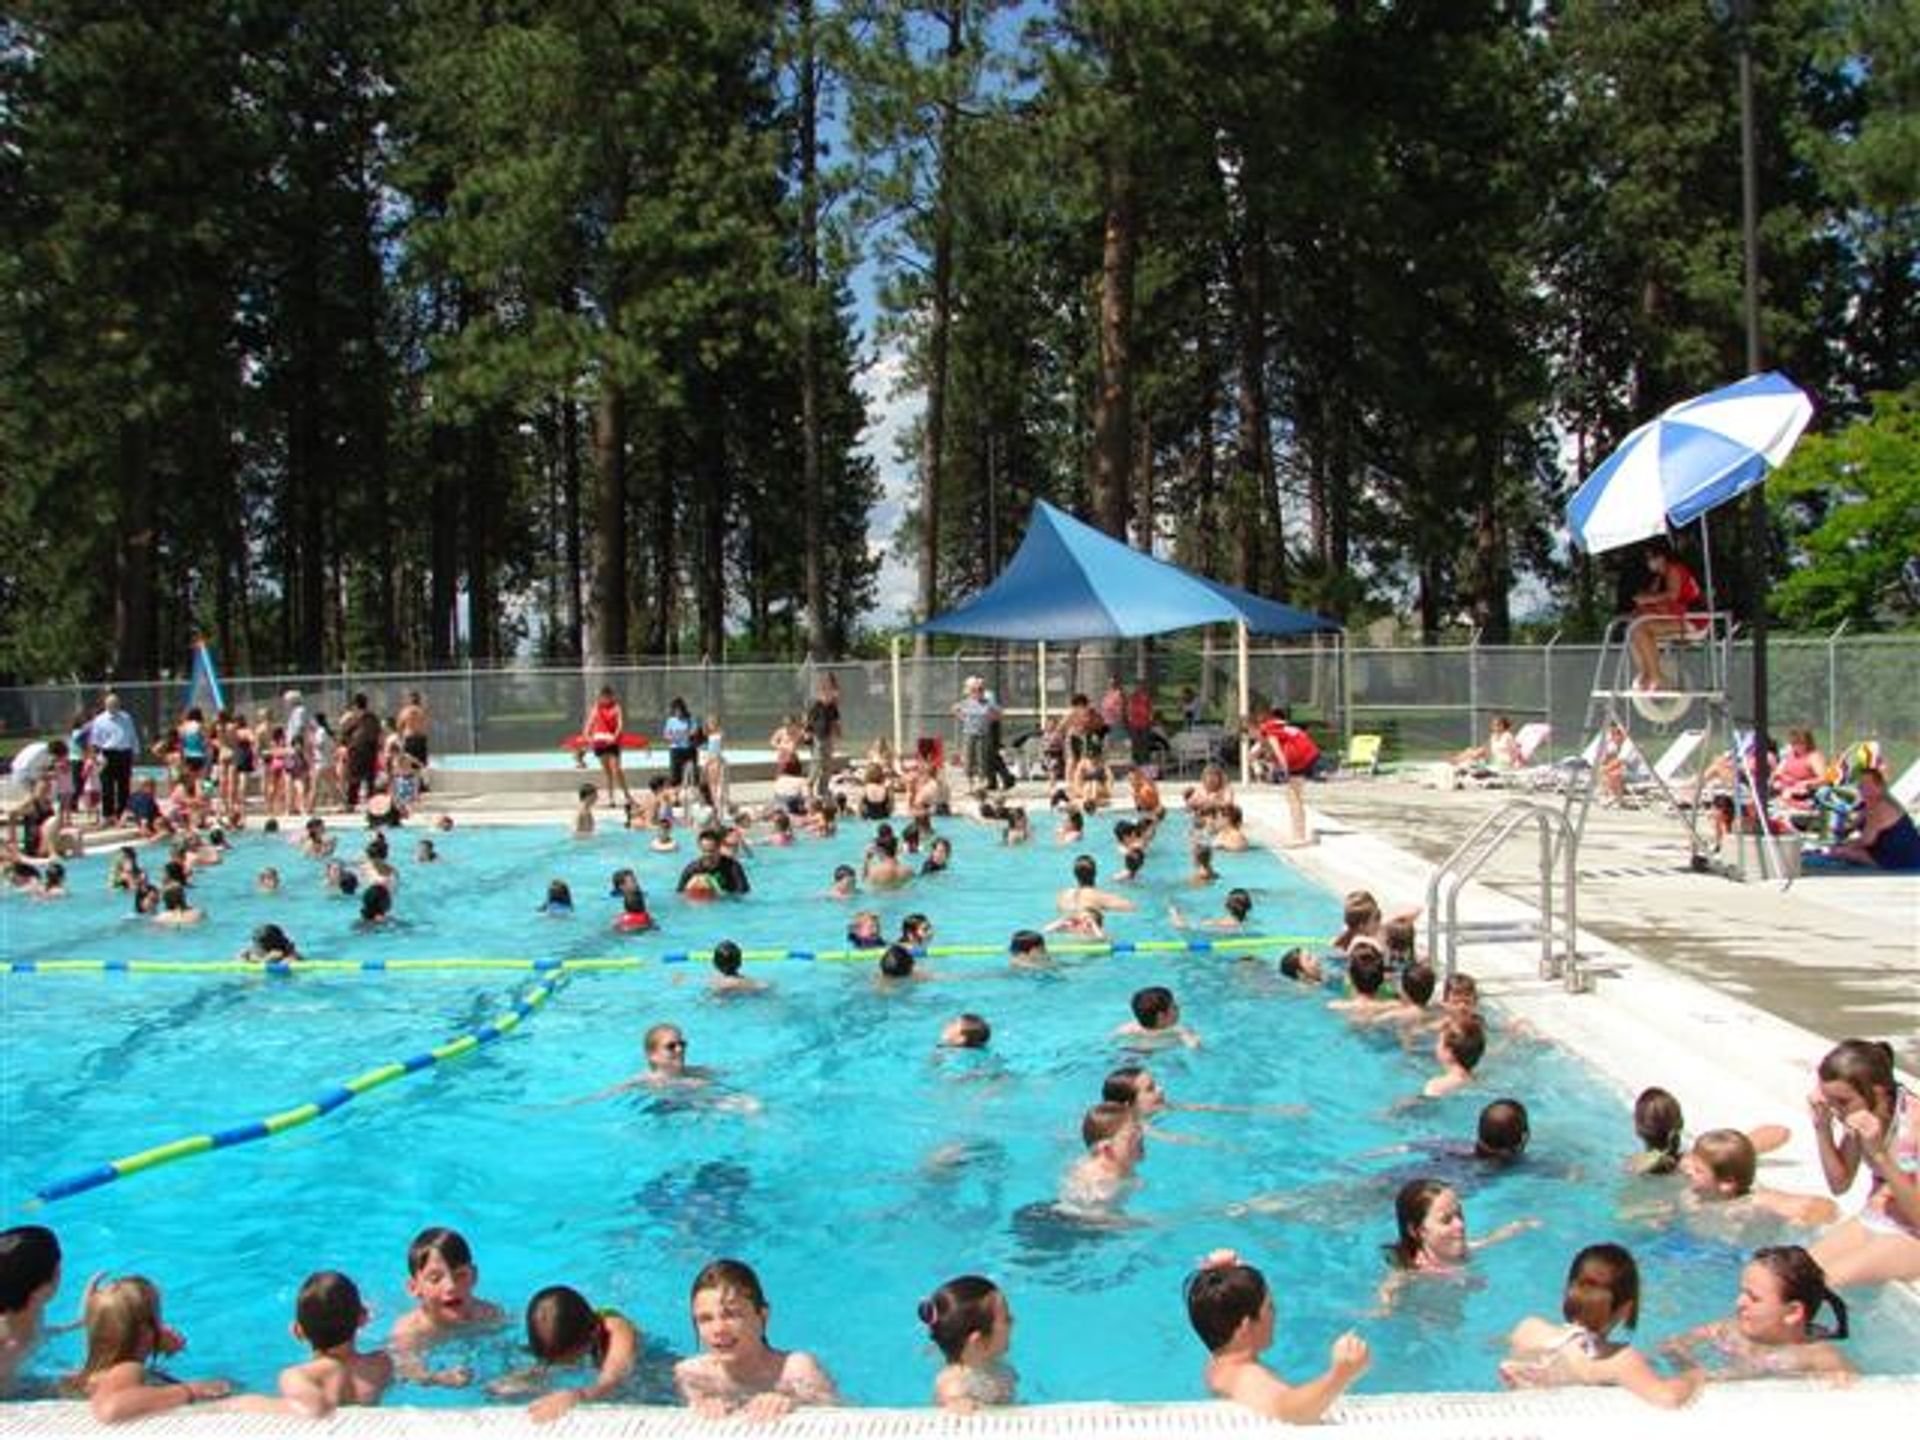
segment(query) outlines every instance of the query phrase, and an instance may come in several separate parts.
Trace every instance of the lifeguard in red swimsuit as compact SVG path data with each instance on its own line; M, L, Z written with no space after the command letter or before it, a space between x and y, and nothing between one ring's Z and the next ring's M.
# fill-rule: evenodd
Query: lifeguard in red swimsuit
M1663 536L1650 540L1646 560L1653 584L1633 598L1638 621L1630 628L1630 646L1636 670L1635 689L1658 690L1665 688L1660 666L1660 645L1664 640L1698 632L1706 616L1696 609L1704 594L1692 570L1676 557L1669 541Z

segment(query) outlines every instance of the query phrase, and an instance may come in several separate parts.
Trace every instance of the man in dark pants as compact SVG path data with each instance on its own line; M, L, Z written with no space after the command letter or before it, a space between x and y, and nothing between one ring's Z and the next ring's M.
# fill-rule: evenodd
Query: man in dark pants
M353 697L352 710L343 727L347 761L346 802L349 809L357 808L360 802L361 786L371 797L382 735L380 719L371 709L367 696L362 691Z
M87 727L86 740L101 756L101 823L112 823L125 812L130 798L132 766L138 740L137 726L132 716L122 709L117 693L109 692L103 697L103 708Z

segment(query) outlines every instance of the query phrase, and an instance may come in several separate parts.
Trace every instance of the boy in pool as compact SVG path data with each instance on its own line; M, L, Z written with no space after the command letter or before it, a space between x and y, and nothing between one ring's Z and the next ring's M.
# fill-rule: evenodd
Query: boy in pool
M668 814L662 813L654 824L654 837L648 847L651 851L659 853L678 852L679 846L674 834L674 822Z
M42 1340L44 1310L60 1287L62 1253L53 1231L34 1224L0 1231L0 1399L12 1395L17 1375Z
M1179 1005L1170 989L1159 985L1136 990L1130 1002L1134 1020L1115 1028L1114 1036L1128 1041L1131 1049L1151 1049L1173 1044L1180 1044L1194 1050L1202 1044L1198 1033L1182 1023Z
M709 986L710 993L722 997L728 997L761 993L769 989L765 983L745 976L741 973L743 958L741 947L732 940L721 940L712 951L712 963L718 977Z
M1838 1206L1828 1197L1799 1194L1756 1185L1757 1152L1749 1137L1736 1129L1716 1129L1698 1135L1690 1151L1680 1159L1678 1168L1689 1184L1689 1194L1694 1201L1770 1215L1800 1226L1825 1226L1838 1218Z
M572 825L571 833L577 838L589 837L595 833L595 809L598 793L597 787L590 783L583 783L577 790L578 807Z
M949 1021L943 1028L938 1042L940 1048L967 1049L985 1049L991 1038L991 1025L982 1016L967 1011Z
M830 1376L811 1353L775 1349L765 1341L770 1309L753 1269L735 1260L717 1260L704 1267L693 1282L689 1306L701 1353L675 1364L674 1385L681 1397L696 1413L713 1420L734 1416L747 1421L763 1422L779 1420L797 1406L839 1404L839 1396Z
M1082 1119L1081 1134L1087 1153L1068 1170L1061 1187L1059 1209L1074 1215L1099 1218L1110 1217L1123 1197L1139 1184L1135 1171L1145 1152L1145 1130L1131 1106L1104 1101L1090 1108Z
M1049 970L1053 968L1053 961L1047 949L1045 937L1042 933L1031 929L1020 929L1012 935L1009 946L1010 964L1014 970Z
M1097 887L1097 865L1092 856L1082 854L1073 861L1074 884L1059 891L1056 898L1057 909L1065 915L1088 908L1098 908L1104 913L1116 911L1132 912L1137 908L1131 900Z
M459 1332L498 1325L505 1317L500 1307L473 1295L479 1273L467 1241L457 1232L444 1227L430 1227L416 1236L409 1247L407 1291L419 1304L396 1322L387 1343L401 1376L415 1383L456 1387L470 1383L471 1373L464 1366L436 1372L426 1369L425 1358L431 1348Z
M1441 1030L1435 1042L1434 1054L1441 1067L1440 1073L1427 1081L1422 1091L1422 1098L1433 1099L1452 1094L1471 1083L1474 1069L1484 1054L1486 1046L1485 1028L1477 1016L1450 1019Z
M342 1273L327 1271L309 1275L298 1292L293 1332L313 1349L312 1359L283 1369L279 1377L279 1393L296 1412L310 1418L323 1419L342 1406L376 1406L395 1375L394 1358L385 1350L365 1352L356 1349L355 1336L370 1318L355 1284Z
M1353 1024L1368 1024L1397 1008L1397 1002L1381 995L1386 976L1383 953L1370 942L1356 942L1348 951L1347 974L1350 993L1328 1003L1327 1009L1342 1014Z
M550 1368L590 1364L596 1368L595 1380L587 1386L555 1389L535 1400L528 1408L529 1419L540 1425L557 1419L579 1404L599 1401L615 1394L631 1375L638 1361L642 1340L639 1330L615 1309L593 1307L578 1291L566 1286L549 1286L536 1293L526 1308L528 1346L539 1365L491 1384L488 1389L497 1396L521 1393L543 1382Z
M1268 1285L1259 1269L1242 1264L1234 1251L1213 1252L1186 1284L1185 1293L1190 1323L1211 1353L1202 1375L1210 1392L1270 1419L1299 1424L1317 1423L1347 1388L1369 1367L1371 1356L1366 1342L1354 1332L1345 1332L1333 1343L1328 1371L1306 1384L1291 1387L1259 1358L1273 1342L1275 1311Z

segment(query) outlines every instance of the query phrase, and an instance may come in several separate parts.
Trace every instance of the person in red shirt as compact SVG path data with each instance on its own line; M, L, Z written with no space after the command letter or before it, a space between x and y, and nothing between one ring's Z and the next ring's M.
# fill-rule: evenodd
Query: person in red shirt
M1126 721L1132 744L1132 759L1135 766L1144 766L1150 759L1154 712L1153 694L1145 678L1138 678L1126 704Z
M1682 636L1701 626L1705 616L1695 610L1704 594L1691 569L1675 555L1671 543L1662 535L1648 542L1647 565L1652 580L1648 588L1633 597L1637 619L1628 632L1636 672L1635 689L1658 690L1664 686L1660 665L1660 645L1663 640Z
M1292 723L1284 706L1271 706L1267 719L1259 727L1260 744L1269 757L1272 777L1287 785L1287 797L1293 829L1292 844L1306 844L1310 840L1304 800L1304 781L1320 772L1325 763L1320 749L1305 729Z

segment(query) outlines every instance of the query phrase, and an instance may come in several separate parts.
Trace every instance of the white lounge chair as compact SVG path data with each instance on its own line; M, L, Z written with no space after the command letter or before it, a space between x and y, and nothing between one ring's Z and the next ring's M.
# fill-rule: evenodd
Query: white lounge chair
M1681 775L1692 761L1705 738L1705 729L1688 729L1677 734L1649 772L1635 775L1631 764L1626 793L1629 801L1644 801L1657 794L1671 792L1677 787Z
M1904 808L1911 810L1920 805L1920 758L1916 758L1900 776L1889 784L1888 793Z
M1552 733L1551 725L1544 722L1528 722L1515 733L1515 764L1510 767L1493 767L1482 765L1465 772L1465 780L1474 785L1489 788L1509 788L1536 783L1539 771L1548 768L1537 761Z

